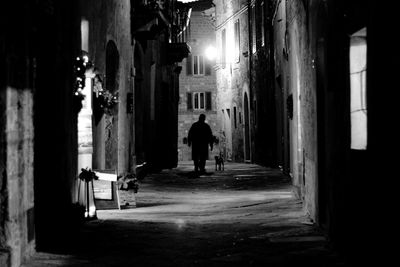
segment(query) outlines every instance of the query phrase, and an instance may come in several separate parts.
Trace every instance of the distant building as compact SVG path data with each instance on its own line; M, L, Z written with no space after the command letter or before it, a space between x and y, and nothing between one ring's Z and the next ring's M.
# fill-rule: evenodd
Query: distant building
M180 90L179 94L180 100L179 105L178 128L178 156L179 160L191 160L191 148L188 147L187 142L188 131L193 123L198 120L199 115L203 113L206 115L206 121L210 126L215 136L218 137L220 128L217 119L216 100L217 96L215 71L214 68L215 62L207 58L206 51L207 47L215 47L215 31L213 21L203 12L207 10L207 13L213 10L212 1L200 1L191 3L192 11L190 22L190 35L187 42L191 49L191 53L183 62L183 70L179 78L179 84ZM215 146L214 153L219 153L219 147Z

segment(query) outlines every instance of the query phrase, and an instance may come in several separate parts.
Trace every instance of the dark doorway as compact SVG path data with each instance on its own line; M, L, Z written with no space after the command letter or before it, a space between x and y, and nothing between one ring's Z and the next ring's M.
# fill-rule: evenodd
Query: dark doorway
M245 134L244 139L245 137L245 161L249 161L251 160L250 141L250 135L249 116L249 103L247 93L245 93L244 96L244 118L245 130L244 128L245 133L243 134Z

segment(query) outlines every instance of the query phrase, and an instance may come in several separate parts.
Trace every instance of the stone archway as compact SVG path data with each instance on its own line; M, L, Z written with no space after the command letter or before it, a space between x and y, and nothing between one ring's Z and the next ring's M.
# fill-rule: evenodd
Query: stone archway
M105 169L117 169L118 163L118 104L113 109L110 114L105 114ZM113 95L118 91L119 81L119 53L117 47L113 41L108 41L106 49L106 90L109 90Z

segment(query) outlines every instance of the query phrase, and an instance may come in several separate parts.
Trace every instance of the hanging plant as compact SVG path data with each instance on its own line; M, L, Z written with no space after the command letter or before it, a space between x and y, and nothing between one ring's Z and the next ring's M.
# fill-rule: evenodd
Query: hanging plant
M90 182L94 180L98 180L98 177L95 172L90 169L83 169L82 167L81 172L79 175L79 179L86 182Z
M114 94L102 86L103 84L101 77L98 73L94 79L94 89L93 89L96 94L97 101L97 104L100 108L105 114L112 115L112 111L119 101L118 100L118 92L115 92Z
M81 110L82 106L82 102L86 96L83 94L83 90L85 86L85 82L86 78L85 74L87 70L93 67L93 65L88 56L87 53L83 52L82 51L82 55L77 57L75 60L74 65L75 82L74 87L74 103L75 109L78 113Z
M137 193L139 189L139 184L138 180L135 175L135 174L130 173L126 173L126 174L122 176L118 179L117 183L120 187L118 188L121 190L129 191L127 190L133 190L134 193Z

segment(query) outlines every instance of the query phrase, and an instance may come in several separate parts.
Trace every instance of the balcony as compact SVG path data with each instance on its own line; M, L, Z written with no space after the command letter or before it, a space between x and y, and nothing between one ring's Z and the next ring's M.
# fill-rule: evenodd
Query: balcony
M131 23L132 29L132 35L136 37L136 38L148 40L149 39L155 39L158 34L162 31L170 26L170 22L164 14L165 11L163 7L157 4L155 0L146 4L139 4L135 6L132 10L132 19Z
M187 58L191 51L191 47L186 43L169 43L167 48L168 50L168 62L171 63L182 62L183 58Z
M132 20L131 24L132 32L132 36L141 39L147 40L155 39L159 33L166 29L169 33L169 40L175 43L184 42L183 37L189 23L191 12L191 7L188 5L174 0L170 1L154 0L146 0L148 1L136 2L132 9L131 14Z

